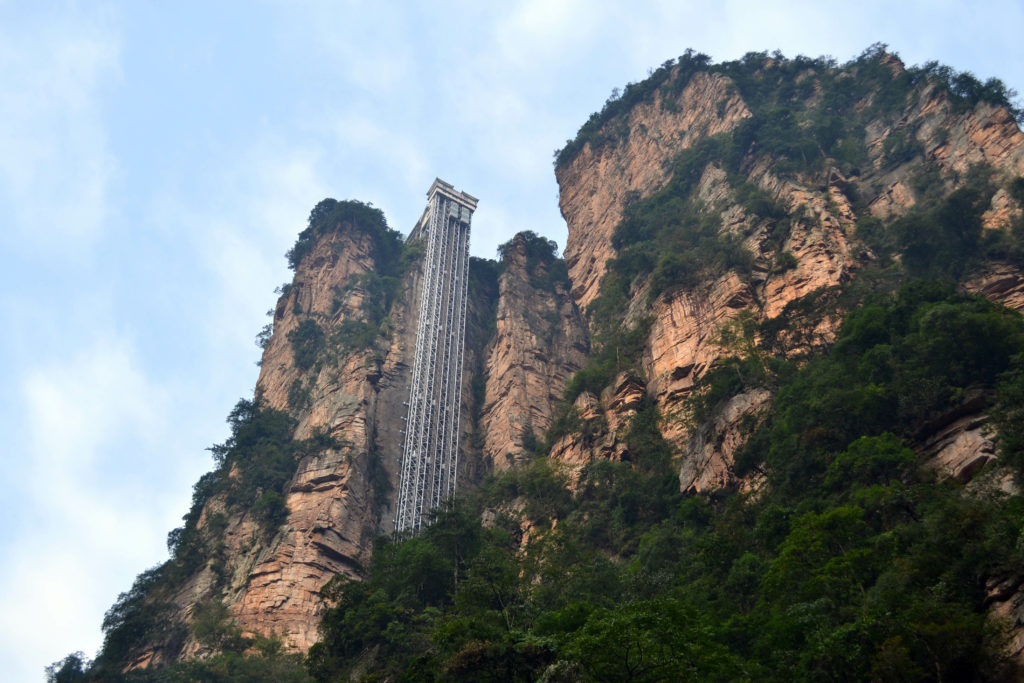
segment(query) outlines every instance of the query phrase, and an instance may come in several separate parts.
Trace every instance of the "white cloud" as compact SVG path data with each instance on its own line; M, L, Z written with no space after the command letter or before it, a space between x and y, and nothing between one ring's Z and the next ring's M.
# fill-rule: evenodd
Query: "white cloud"
M172 444L171 393L145 374L130 339L114 336L97 338L69 357L28 370L19 385L25 412L25 451L12 461L11 481L16 480L28 511L2 553L9 560L0 567L0 599L6 607L0 614L0 659L11 664L5 673L20 681L39 677L42 667L77 648L92 653L99 646L101 617L118 593L130 587L134 574L166 556L163 539L181 512L187 493L185 458L181 458ZM179 485L181 490L167 491L170 481Z
M108 213L108 188L117 165L109 150L100 117L100 93L102 86L118 73L120 50L117 36L100 22L70 12L26 22L5 22L0 32L0 145L0 205L6 205L9 224L7 239L17 239L23 248L45 247L70 256L97 236Z
M342 167L352 164L350 172L360 168L373 167L390 177L391 182L385 190L398 191L408 189L418 192L426 177L428 183L433 180L430 161L424 148L431 135L422 136L404 127L390 126L362 112L348 111L334 119L334 126L339 152L342 156L339 160ZM369 182L370 178L360 177L353 173L352 180L357 181L361 187L355 188L366 193L370 192L379 193L383 190L375 179ZM395 180L402 185L396 187Z
M537 70L554 66L557 60L565 61L575 54L578 59L582 47L590 43L608 11L607 4L587 2L583 0L563 0L555 3L550 0L526 0L513 6L507 14L498 18L494 25L496 43L503 60L519 67Z
M24 384L24 396L29 409L29 431L34 452L44 457L46 461L36 462L40 467L81 470L91 467L101 447L128 427L140 434L151 431L164 407L166 397L149 385L137 367L130 347L125 339L101 339L69 361L31 372Z

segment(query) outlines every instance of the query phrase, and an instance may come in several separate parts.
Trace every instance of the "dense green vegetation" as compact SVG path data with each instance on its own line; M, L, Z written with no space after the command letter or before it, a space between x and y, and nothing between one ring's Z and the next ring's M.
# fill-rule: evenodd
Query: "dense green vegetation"
M325 344L325 335L323 330L314 319L305 319L297 327L288 333L288 339L291 345L295 364L300 370L308 370L313 364Z
M105 636L102 651L90 668L91 673L104 677L113 676L140 646L147 642L162 641L171 653L184 642L189 627L171 618L175 611L170 602L175 591L201 567L210 567L215 582L226 585L225 564L227 559L223 536L229 514L248 512L265 534L273 534L286 517L285 490L301 458L329 448L340 448L344 445L332 438L319 433L306 440L293 440L295 420L286 413L267 407L258 398L254 401L240 400L228 417L232 435L223 443L210 448L216 467L197 482L193 490L192 506L184 518L184 525L170 532L167 540L171 556L168 561L139 575L131 589L121 595L105 616L103 626ZM208 516L203 525L199 525L200 516L207 503L215 499L221 501L222 511Z
M497 252L499 263L503 267L510 250L516 245L521 245L526 257L525 270L531 277L532 286L540 290L553 290L556 284L569 285L568 271L565 262L557 256L557 243L541 236L532 231L522 231L512 239L498 247Z
M621 93L616 88L599 112L594 113L565 146L555 152L555 167L567 165L588 143L593 149L619 142L630 134L626 120L631 109L642 103L653 104L656 93L661 93L663 107L671 107L696 72L719 73L731 77L754 116L741 137L762 142L761 134L768 133L766 151L806 164L829 151L835 159L848 162L863 159L856 136L859 131L853 105L866 99L870 105L861 113L868 118L896 111L905 104L910 91L930 84L943 89L959 109L966 110L984 102L1007 108L1019 123L1024 121L1024 110L1014 102L1017 94L996 77L982 82L969 72L960 72L934 61L895 72L885 61L888 46L876 43L854 59L840 66L832 57L810 58L802 55L788 60L779 52L750 52L738 60L714 64L709 56L689 50L676 59L666 61L643 81L627 84ZM810 116L797 115L793 108L803 106L818 88L821 92L820 102Z
M286 257L291 268L295 270L306 255L310 253L319 238L326 233L334 231L344 224L356 225L373 239L374 252L385 261L391 261L401 252L403 241L400 234L388 226L382 211L368 204L355 200L340 201L328 198L318 203L311 211L306 228L300 233L294 246L287 252Z
M204 658L178 662L159 668L155 667L123 673L115 667L105 668L102 658L90 663L81 652L67 656L46 669L47 681L51 683L69 683L93 680L128 683L177 683L247 681L266 683L306 683L312 680L304 669L302 655L284 653L280 639L243 636L239 628L231 624L226 606L216 600L197 605L189 629L201 646L210 650L211 654ZM178 627L184 633L185 627Z
M310 672L320 681L348 675L413 680L642 680L992 680L1007 672L999 651L999 626L984 620L985 581L1013 575L1021 567L1022 500L931 479L910 446L923 425L977 395L1017 413L1024 325L1020 317L984 300L958 295L947 285L919 282L873 299L849 316L832 351L800 367L787 362L762 374L781 386L775 408L754 430L744 467L762 470L767 480L757 497L723 492L709 499L681 496L669 446L659 437L655 407L643 406L628 428L626 462L597 461L586 467L573 494L555 465L543 457L490 481L479 494L438 513L434 524L416 539L381 539L364 581L337 580L324 593L334 606L323 621L324 640L310 653ZM520 550L522 529L514 509L534 524L530 548ZM482 509L499 511L492 526L480 525ZM1013 452L1020 427L1003 442Z

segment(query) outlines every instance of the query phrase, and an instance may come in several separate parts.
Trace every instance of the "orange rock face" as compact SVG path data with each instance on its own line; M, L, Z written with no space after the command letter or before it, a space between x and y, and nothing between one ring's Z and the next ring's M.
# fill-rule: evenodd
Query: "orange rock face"
M273 334L265 348L257 392L269 407L289 412L298 420L294 438L306 439L318 431L334 437L341 446L302 457L286 490L287 518L269 538L246 510L227 508L219 496L208 501L201 515L200 528L216 517L225 529L220 534L226 566L215 574L210 564L199 570L176 594L180 620L187 623L196 603L218 599L226 604L235 623L246 633L279 636L289 650L306 651L316 640L322 606L318 591L337 574L353 576L367 563L374 537L391 530L402 443L401 418L405 413L414 343L419 285L418 267L411 268L375 342L367 348L353 350L325 348L322 360L305 369L296 364L289 334L305 320L315 320L328 337L346 321L366 321L362 305L366 292L360 287L356 276L376 270L372 238L359 228L344 224L322 236L298 266L293 283L282 295L275 310ZM477 481L483 468L472 452L474 399L471 377L480 371L484 342L467 346L463 396L460 481ZM479 337L490 312L488 294L477 293L468 316L469 334ZM167 660L158 642L134 661L140 667ZM190 636L177 657L202 656L204 648ZM296 404L295 386L306 396Z
M886 219L901 215L919 202L913 179L929 165L944 174L946 192L954 190L973 165L984 163L1006 178L1024 174L1024 136L1005 109L982 103L969 110L958 110L944 93L931 86L910 99L897 125L870 123L864 133L871 163L850 179L833 169L820 177L777 176L774 158L753 156L743 167L742 180L757 187L789 213L789 229L781 246L770 241L772 222L747 213L722 169L713 161L706 167L694 192L702 207L722 217L721 232L737 234L755 259L750 275L727 272L693 288L668 289L645 307L646 287L635 282L629 320L648 314L653 320L642 362L648 394L655 399L664 418L662 434L682 451L683 488L693 490L730 483L731 445L726 445L711 458L704 447L696 448L685 416L686 401L696 383L722 355L736 352L719 344L721 329L741 313L760 321L782 315L787 305L844 283L875 257L856 240L856 220L866 217ZM670 159L705 136L730 129L751 113L725 77L698 74L684 90L675 104L665 107L660 92L628 113L628 134L595 150L586 145L572 161L556 170L561 192L561 208L570 229L566 253L576 302L584 308L597 297L606 262L616 255L611 238L629 199L648 197L670 181ZM1021 311L1024 306L1024 274L1009 265L990 264L967 287ZM1022 208L1002 189L983 218L987 228L999 229L1017 218ZM841 319L841 310L809 323L802 342L815 346L831 341ZM912 135L923 152L895 168L886 158L891 137ZM568 442L558 449L566 458L579 458ZM891 69L903 69L897 59L889 57ZM787 262L777 262L780 251L793 257ZM719 432L728 432L727 424L716 424Z
M550 456L565 466L571 486L575 487L582 469L589 463L599 459L618 461L629 460L631 456L622 434L644 399L646 391L643 383L627 373L620 373L599 398L587 392L582 393L576 400L573 406L585 426L581 432L565 435L552 446Z
M360 230L345 228L320 240L312 252L302 261L290 290L281 298L275 311L273 335L265 351L258 388L270 406L292 411L287 394L296 381L308 386L309 406L299 409L296 438L307 438L317 429L336 437L343 446L301 459L286 496L288 515L285 524L244 570L238 572L226 595L232 616L244 630L265 635L277 633L291 649L306 650L315 640L320 608L319 589L336 574L351 574L368 557L367 553L380 524L383 501L375 500L372 477L374 444L373 426L383 376L400 382L410 335L404 324L394 336L384 361L376 348L369 348L305 371L295 365L288 333L304 319L314 319L329 332L345 320L361 320L363 292L353 285L353 277L375 269L370 238Z
M792 266L781 268L776 265L774 251L769 242L769 222L746 213L724 181L724 172L712 165L707 168L696 190L701 201L722 213L723 230L744 236L744 245L756 258L754 271L749 278L730 271L694 289L671 289L657 298L649 311L653 321L643 362L648 381L648 392L655 398L665 418L662 435L682 448L690 434L682 417L691 389L720 356L736 351L723 347L719 341L722 328L744 311L758 319L774 318L783 312L787 304L847 280L860 264L848 240L853 228L854 213L844 193L834 184L818 189L775 177L762 163L752 167L747 179L791 212L790 230L782 249L793 257ZM838 315L815 321L814 336L821 342L832 340L840 319Z
M1015 266L1003 263L992 263L986 265L978 274L966 284L967 291L984 296L989 299L1020 312L1024 313L1024 273Z
M496 470L504 469L515 463L530 441L542 441L567 381L584 363L588 347L585 324L564 283L552 280L547 263L530 263L523 235L517 235L504 257L504 269L500 277L495 337L487 350L485 398L481 422L484 455Z
M771 399L771 393L764 389L756 389L732 397L714 417L695 432L687 443L680 470L680 489L686 493L703 493L728 486L734 481L733 464L733 455L744 443L746 436L739 427L741 419L745 416L754 414L767 405Z
M588 144L568 165L555 169L560 188L560 207L570 229L564 254L573 284L573 296L582 311L597 296L607 260L615 255L611 245L612 233L622 217L626 198L634 192L640 199L660 189L670 178L666 165L676 154L702 138L729 130L750 113L729 80L723 76L700 73L693 77L674 101L665 102L659 94L652 103L637 105L630 113L626 125L630 134L622 141L594 149Z
M376 268L371 238L361 229L346 224L323 236L298 267L293 284L283 293L274 312L274 331L265 349L257 391L269 407L293 413L298 422L294 438L305 439L318 430L335 437L341 446L303 457L286 491L287 521L269 538L246 510L228 509L218 496L210 500L202 512L200 527L219 515L225 526L221 536L226 564L218 581L207 564L176 596L186 622L196 603L208 600L223 600L235 622L244 632L280 636L288 649L305 650L316 641L321 606L319 589L336 574L353 575L367 555L389 501L376 499L374 478L391 475L398 466L375 454L385 449L393 462L397 457L396 437L375 433L381 408L404 401L411 331L407 309L398 304L393 312L391 340L302 369L296 365L288 336L303 320L314 320L328 335L345 320L364 320L361 304L366 293L356 285L355 278ZM309 396L302 405L289 404L289 392L298 384ZM190 638L179 656L202 655L202 646ZM406 299L415 294L416 280L413 276L405 281Z
M746 437L739 423L771 405L771 392L759 388L734 397L720 406L704 424L694 425L687 418L688 398L701 378L724 355L738 352L721 344L721 330L741 315L762 323L789 314L802 302L835 291L861 269L875 264L876 255L857 237L857 222L869 218L891 221L963 186L975 167L987 167L998 189L981 219L985 230L1005 229L1020 220L1023 208L1005 183L1024 174L1024 135L1006 109L982 102L968 109L956 104L939 88L932 85L910 95L900 116L866 124L864 136L868 159L845 178L836 168L814 174L780 174L778 160L758 153L755 145L737 174L788 211L788 224L782 244L772 233L773 222L748 213L732 188L736 184L714 160L705 168L694 191L696 211L711 211L721 217L721 232L738 236L755 260L751 272L728 271L695 286L670 288L649 300L649 284L641 277L631 283L626 324L652 320L642 359L642 393L654 399L660 410L662 435L677 449L681 490L695 494L732 486L748 488L755 482L736 482L732 459ZM566 256L575 300L583 311L598 297L607 263L617 255L611 239L629 201L647 198L671 181L671 159L703 137L731 129L751 113L726 77L699 74L668 107L666 87L600 132L615 140L597 147L586 144L573 159L557 169L561 209L569 228ZM628 459L621 432L628 412L612 399L622 391L618 378L600 397L583 393L575 405L585 426L559 440L550 453L573 473L595 458ZM996 458L986 416L976 412L957 416L919 444L940 477L968 481ZM1010 263L987 263L969 278L965 288L1024 313L1024 271ZM990 589L990 612L1015 623L1010 650L1020 662L1024 655L1024 586L1018 576ZM818 308L818 318L803 320L799 335L784 339L785 353L797 353L831 343L844 313L837 304ZM914 152L896 163L888 154L901 146ZM897 74L903 67L894 56L884 59Z
M921 124L916 134L917 139L924 144L927 155L945 168L958 173L967 173L973 165L984 164L1014 175L1024 174L1024 136L1007 109L982 102L963 114L956 113L950 101L944 94L933 91L928 97L922 97L920 104L911 111L911 116L920 117ZM938 132L944 128L949 132L944 134Z

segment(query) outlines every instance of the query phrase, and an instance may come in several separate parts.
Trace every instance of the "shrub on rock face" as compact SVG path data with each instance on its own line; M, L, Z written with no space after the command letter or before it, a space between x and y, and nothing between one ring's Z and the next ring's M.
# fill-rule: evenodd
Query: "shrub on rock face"
M312 367L319 353L325 346L325 335L323 330L315 320L305 319L297 327L288 333L288 338L291 345L295 366L302 370L307 370Z

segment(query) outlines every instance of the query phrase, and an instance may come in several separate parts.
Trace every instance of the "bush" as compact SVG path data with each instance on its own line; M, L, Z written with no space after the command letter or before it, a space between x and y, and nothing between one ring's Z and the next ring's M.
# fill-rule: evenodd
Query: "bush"
M290 269L295 270L304 258L310 253L318 238L329 231L336 230L343 225L354 225L368 234L374 239L375 257L383 261L396 260L402 249L402 239L399 233L389 228L381 210L357 200L339 201L327 198L318 203L311 211L307 226L300 234L294 246L286 254Z
M84 653L79 651L68 655L64 658L48 666L45 671L47 683L72 683L85 680L85 674L90 665L90 661L85 657Z
M325 345L325 335L323 330L315 320L307 318L295 328L288 333L288 339L291 345L295 366L301 370L307 370L311 368Z

